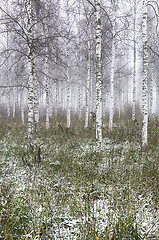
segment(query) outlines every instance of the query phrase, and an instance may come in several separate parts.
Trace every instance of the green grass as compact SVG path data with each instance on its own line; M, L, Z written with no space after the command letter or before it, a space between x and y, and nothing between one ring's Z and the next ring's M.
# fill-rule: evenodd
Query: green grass
M103 127L104 144L102 153L96 153L95 148L95 130L93 126L85 130L79 126L75 125L69 130L59 125L53 126L47 132L43 126L39 135L34 137L34 142L32 151L28 151L27 146L27 133L25 127L21 127L11 123L9 130L7 125L2 130L1 137L0 160L0 239L77 239L81 240L128 239L132 240L139 239L157 239L159 232L157 228L158 219L159 185L159 164L159 149L157 143L153 141L155 136L157 140L158 128L154 130L149 129L149 146L141 152L140 143L140 129L129 122L123 126L118 126L110 133L107 127Z

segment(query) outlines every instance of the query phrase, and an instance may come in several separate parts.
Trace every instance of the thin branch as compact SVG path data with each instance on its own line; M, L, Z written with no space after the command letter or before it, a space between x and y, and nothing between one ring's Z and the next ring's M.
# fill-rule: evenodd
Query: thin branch
M15 88L19 87L24 88L28 88L24 85L11 85L5 86L7 85L1 86L0 84L0 88L2 89L5 88L3 89L8 88Z
M91 3L91 7L92 5L95 10L96 10L96 8L94 4L89 0L86 0L90 5Z
M24 30L24 29L17 20L8 13L1 7L0 6L0 10L4 13L18 25L26 37L27 39L27 35Z
M153 47L148 46L149 49L158 57L159 57L159 55L156 51L151 48Z

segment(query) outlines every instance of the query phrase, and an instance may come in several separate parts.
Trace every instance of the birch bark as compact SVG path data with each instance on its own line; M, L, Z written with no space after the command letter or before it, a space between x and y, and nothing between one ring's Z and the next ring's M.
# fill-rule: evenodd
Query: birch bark
M34 71L35 69L34 74L34 114L35 128L35 132L39 132L40 130L40 122L39 118L40 120L39 111L39 79L38 70L37 68L38 62L37 58L34 57L34 62L35 60L34 67Z
M16 97L15 88L13 88L13 120L15 118L16 106Z
M33 131L34 115L34 111L33 107L34 99L34 89L33 76L32 72L33 73L34 64L33 63L33 56L31 52L30 51L28 58L28 71L29 75L28 84L28 144L31 144L33 137Z
M79 100L79 110L78 115L80 121L82 117L82 84L81 75L80 71L81 71L80 67L81 57L79 57L79 70L78 68L79 74L79 86L78 90Z
M10 117L11 114L11 109L10 109L10 89L8 88L8 91L7 91L7 116L8 116L8 118ZM10 78L7 76L8 79ZM7 82L9 82L8 80ZM8 74L7 74L8 75ZM8 84L9 85L9 84Z
M81 18L81 1L79 1L79 5L78 8L79 6L78 17L79 24L78 29L78 36L79 34L78 43L79 48L78 53L78 71L79 79L78 94L79 107L78 111L78 115L79 121L81 121L82 113L82 87L81 72L81 45L80 47L81 41L81 28L80 24Z
M35 41L38 37L38 30L39 32L38 25L38 14L37 9L36 2L32 0L32 13L33 23L32 27L33 35L33 41L34 47L33 51L34 55L34 73L33 71L34 79L34 114L35 128L35 132L39 132L40 130L40 123L39 106L39 74L38 72L39 60L37 56L37 51L35 43L34 43Z
M101 25L100 4L100 0L95 0L96 19L96 135L97 151L101 151L102 149L102 78L101 59Z
M46 82L46 127L47 131L49 129L50 121L50 89L49 91L50 87L50 80L48 74L48 59L46 55L45 62L45 66Z
M8 89L7 94L7 114L8 118L9 118L11 114L10 103L10 90L8 87L7 91ZM9 47L9 37L8 24L7 27L7 37L6 35L7 39L7 43L6 41L7 45L7 50ZM7 81L7 85L10 85L9 74L8 69L7 70L7 75L6 73ZM8 68L9 62L8 56L7 58L7 68ZM8 0L7 1L7 13L8 11Z
M67 45L67 68L66 72L67 78L67 128L70 128L71 118L71 88L70 83L69 68L69 49Z
M70 42L69 35L69 1L67 0L66 12L67 16L67 33L68 37L67 41L66 52L67 65L66 69L67 85L67 128L70 128L71 118L71 94L70 77L70 72L69 74L70 68L70 62L69 64L70 58L70 51L69 40Z
M115 63L115 50L116 52L115 45L115 27L116 15L115 10L116 12L115 5L114 3L113 6L113 14L112 31L112 55L111 66L110 83L110 106L109 123L109 130L112 131L113 122L114 108L114 79Z
M148 142L147 143L148 138L147 134L148 122L148 56L147 31L147 0L143 0L143 15L142 30L143 48L143 69L142 86L142 147L146 146Z
M89 107L90 105L90 110L89 113L90 111L89 117L91 118L93 110L93 84L92 71L92 67L90 70L90 75L91 73L90 78L90 102Z
M134 14L133 18L134 16L133 31L133 46L134 50L133 63L133 95L132 110L132 121L135 121L135 116L136 108L135 110L136 102L136 0L134 0Z
M28 57L28 76L29 74L28 81L28 144L29 146L32 142L33 136L33 132L34 114L34 76L35 67L34 64L34 56L33 37L32 27L33 25L32 12L32 0L28 0L26 4L28 17L28 46L29 50Z
M87 128L88 126L89 115L89 111L90 95L90 85L91 69L91 50L90 35L90 25L88 22L87 36L88 40L87 41L88 52L87 67L87 79L86 94L86 109L85 122L85 126L83 127Z
M55 116L57 119L58 107L58 102L59 104L58 97L58 81L56 78L55 83Z
M24 119L24 87L22 87L21 98L21 116L22 124L23 126L25 122Z

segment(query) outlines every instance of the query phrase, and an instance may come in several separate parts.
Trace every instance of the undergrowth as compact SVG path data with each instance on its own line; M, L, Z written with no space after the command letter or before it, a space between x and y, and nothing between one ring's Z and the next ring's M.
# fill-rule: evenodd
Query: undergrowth
M159 233L158 227L159 177L159 150L157 143L154 144L153 137L157 138L158 128L149 131L149 146L142 151L140 145L140 126L135 126L129 122L126 126L116 126L110 134L106 125L103 129L104 140L103 143L103 152L96 154L95 147L94 128L91 127L85 130L78 126L75 126L69 130L59 125L53 127L47 132L43 127L40 133L34 139L31 149L28 149L27 143L26 130L24 127L18 129L17 125L11 128L1 135L0 160L0 239L52 239L107 240L112 239L123 240L158 239Z

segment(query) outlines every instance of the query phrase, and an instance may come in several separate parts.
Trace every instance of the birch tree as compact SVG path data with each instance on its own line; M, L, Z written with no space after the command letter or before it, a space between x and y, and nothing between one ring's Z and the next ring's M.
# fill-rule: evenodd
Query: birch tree
M148 16L147 7L147 0L143 0L143 12L142 27L142 31L143 49L143 68L142 87L142 147L146 146L148 142L147 143L148 138L147 134L148 122L148 44L147 40L148 42L147 21L147 14Z
M38 14L37 5L38 3L33 0L28 0L27 3L28 25L28 52L29 50L28 57L28 68L29 72L28 87L28 142L30 145L33 137L33 131L38 132L40 129L40 125L39 118L40 120L39 111L39 81L38 68L39 62L38 64L37 50L36 43L38 36L38 23L39 19L37 18ZM35 127L34 125L35 122Z
M113 12L112 29L112 53L111 66L110 83L110 106L109 123L109 130L112 131L113 122L114 108L114 79L115 63L115 51L116 53L115 44L115 30L116 14L116 5L115 0L112 4Z
M28 82L28 144L30 144L32 143L33 135L34 114L34 81L35 63L34 59L35 55L35 51L33 43L33 21L32 12L33 8L32 4L32 0L28 0L26 4L28 17L28 75L29 73Z
M22 87L21 96L21 115L22 125L26 124L25 123L24 118L24 87Z
M35 128L35 132L39 132L40 130L40 122L39 107L39 79L38 70L37 65L38 67L38 61L37 57L35 58L34 59L35 63L34 64L35 69L34 74L34 116Z
M102 37L101 34L102 30L101 23L101 13L100 15L101 8L101 4L100 0L95 0L95 4L96 22L96 137L97 147L97 151L101 151L102 149L102 77L101 58L101 41Z
M39 12L38 8L40 7L37 5L41 3L38 0L37 2L33 0L32 1L33 6L32 9L33 24L35 24L32 26L33 30L34 46L35 49L34 50L35 54L34 59L34 64L35 68L34 75L34 114L35 128L35 132L39 132L40 130L40 121L39 104L39 75L38 71L39 61L39 57L37 55L36 41L37 41L39 33L39 28L38 24L39 20Z
M78 100L79 104L78 109L78 115L79 121L81 121L82 113L82 86L81 71L81 63L82 59L81 54L81 28L80 24L81 18L81 0L79 0L78 9L78 49L79 47L78 52L78 74L79 78L78 93Z
M89 106L90 100L90 86L91 70L91 49L90 34L90 24L88 21L87 32L87 39L88 37L87 42L88 51L87 64L87 78L86 93L86 106L85 121L85 128L89 127L88 126L89 114L89 110L90 104Z
M67 26L67 35L66 52L66 57L67 61L66 66L66 70L67 86L67 128L70 128L71 120L71 93L70 76L70 71L69 73L70 69L70 36L69 31L70 33L69 24L69 0L67 0L66 9Z
M15 118L16 110L16 91L14 87L12 93L12 97L13 103L11 104L13 105L12 108L13 106L12 111L13 120Z
M45 60L45 66L46 82L46 90L45 88L46 94L46 127L47 131L49 129L50 121L50 89L49 91L50 87L50 81L48 73L49 73L48 70L48 59L46 55ZM48 54L48 51L47 52Z
M11 114L10 103L10 90L8 87L7 96L7 114L8 118L9 118ZM7 37L6 46L8 51L9 45L9 34L8 25L6 26L7 28L7 32L6 35L7 33L6 39ZM6 72L7 78L7 84L10 85L9 75L8 68L7 70L7 74ZM9 59L7 55L7 69L9 64ZM8 0L7 1L7 13L8 11Z
M135 121L135 114L136 98L136 6L137 8L136 0L134 0L134 7L133 20L134 18L133 25L133 95L132 110L132 121Z
M70 68L69 63L69 44L68 42L67 49L67 56L66 54L67 58L67 65L66 69L67 85L67 128L70 128L71 120L71 92L70 77L69 72Z
M92 85L91 80L91 12L89 8L90 7L86 8L84 5L85 14L87 23L87 31L86 29L87 37L87 75L86 92L86 104L85 119L85 123L84 127L86 128L88 127L90 108L90 99L91 83Z

